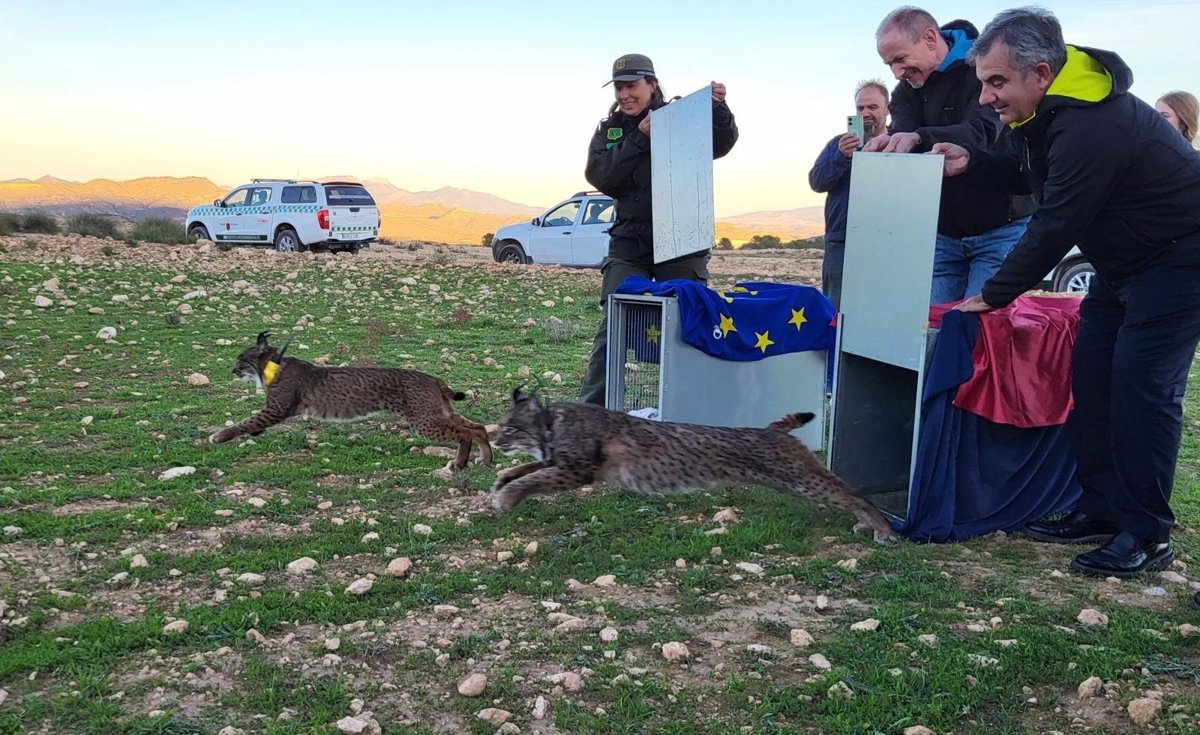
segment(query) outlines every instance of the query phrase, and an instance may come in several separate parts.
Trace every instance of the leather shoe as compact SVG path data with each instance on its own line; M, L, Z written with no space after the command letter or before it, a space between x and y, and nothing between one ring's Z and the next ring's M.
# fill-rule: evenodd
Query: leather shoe
M1128 532L1122 531L1115 536L1106 544L1095 550L1078 555L1071 563L1071 568L1090 576L1129 578L1141 573L1162 570L1169 566L1174 559L1174 554L1169 543L1161 543L1142 539Z
M1079 511L1074 511L1056 520L1038 520L1027 525L1022 531L1025 535L1035 540L1050 543L1068 544L1085 543L1107 543L1118 531L1116 524L1107 520L1088 515Z

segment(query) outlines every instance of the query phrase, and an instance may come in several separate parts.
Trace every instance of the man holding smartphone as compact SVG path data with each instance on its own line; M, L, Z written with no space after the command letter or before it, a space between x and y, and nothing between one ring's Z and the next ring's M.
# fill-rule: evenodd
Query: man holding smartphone
M822 290L839 310L845 252L851 161L854 151L862 149L866 142L886 132L888 113L888 89L879 81L871 80L860 83L855 91L856 117L861 119L863 134L861 138L852 130L834 137L821 152L809 174L810 186L814 191L827 194L825 209L825 244L822 271ZM858 122L852 116L848 128Z

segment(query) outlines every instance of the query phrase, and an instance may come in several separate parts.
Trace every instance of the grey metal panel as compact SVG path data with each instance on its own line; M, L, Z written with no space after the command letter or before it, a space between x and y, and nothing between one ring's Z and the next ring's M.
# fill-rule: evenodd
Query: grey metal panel
M910 154L855 153L852 164L847 236L841 308L846 317L841 350L918 371L924 352L942 176L943 156Z
M671 297L616 295L610 298L607 407L614 410L628 410L629 404L624 400L632 377L639 377L626 369L626 326L631 310L656 301L661 307L661 343L658 365L658 407L661 420L717 426L763 427L789 413L812 412L816 416L808 425L792 432L814 451L824 448L826 405L826 351L789 353L749 362L728 361L713 357L682 341L677 300Z
M711 248L715 240L713 191L712 98L711 87L706 87L651 113L651 150L653 213L654 261L662 262Z

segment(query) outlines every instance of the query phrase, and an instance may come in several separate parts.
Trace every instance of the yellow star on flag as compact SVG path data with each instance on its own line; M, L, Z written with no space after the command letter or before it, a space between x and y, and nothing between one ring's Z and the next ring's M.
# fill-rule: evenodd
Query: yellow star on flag
M723 314L720 317L720 323L719 327L722 334L722 338L725 338L730 331L737 331L733 321L731 317Z
M758 293L757 291L753 291L739 285L740 286L735 286L732 290L737 293L745 293L755 297Z
M646 335L649 342L657 344L661 333L654 325L650 325L646 331Z
M724 299L728 303L733 303L733 298L726 295L725 291L716 291L720 298Z
M807 320L805 313L805 307L803 307L799 310L791 309L792 317L788 322L796 325L798 332L802 326Z
M754 332L757 340L755 347L760 349L764 354L766 351L768 346L775 344L772 340L769 339L769 332L760 333Z

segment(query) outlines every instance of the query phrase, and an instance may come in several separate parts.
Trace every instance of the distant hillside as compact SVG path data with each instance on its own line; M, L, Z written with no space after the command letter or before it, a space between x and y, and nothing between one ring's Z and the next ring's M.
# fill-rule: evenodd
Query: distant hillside
M790 210L764 211L744 214L721 218L719 222L738 227L754 234L771 234L786 239L802 239L824 234L824 220L823 207L804 207Z
M62 217L85 211L100 213L138 221L149 216L182 218L191 207L211 202L230 191L202 177L150 177L124 181L101 179L80 183L46 176L36 180L22 179L0 181L0 210L43 210ZM427 192L412 192L400 188L383 179L365 179L365 183L379 204L383 221L382 236L398 240L421 240L460 244L479 244L484 234L511 223L524 221L541 214L555 202L547 202L544 207L529 207L485 193L449 187ZM760 212L719 219L716 224L716 238L727 237L738 245L754 236L772 234L788 240L822 233L820 207L776 212ZM337 176L322 180L363 180L350 176Z

